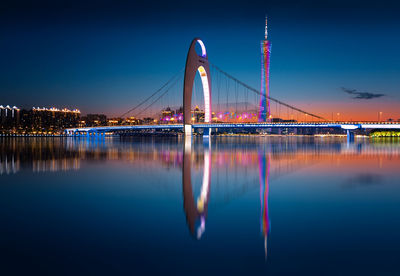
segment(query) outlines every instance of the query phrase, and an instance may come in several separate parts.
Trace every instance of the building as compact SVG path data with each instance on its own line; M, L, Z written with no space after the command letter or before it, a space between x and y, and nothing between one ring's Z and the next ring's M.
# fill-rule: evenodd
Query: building
M66 109L59 109L54 107L50 108L34 108L27 114L30 114L31 120L32 131L56 133L61 131L66 128L77 127L80 121L80 111L76 109L72 110ZM25 125L28 127L30 125Z
M88 114L84 117L82 117L82 125L86 126L86 127L105 126L107 125L107 116L103 114Z
M140 124L140 120L137 118L133 117L130 117L126 118L126 119L122 121L122 125L136 125Z
M107 119L107 126L111 126L122 125L124 120L121 118L109 118L111 119Z
M165 108L167 109L162 110L161 116L161 120L166 121L170 121L174 114L174 113L171 109L170 107Z
M193 122L193 123L198 122L204 122L205 114L206 113L202 110L197 106L196 106L194 110L191 111L192 115L191 117Z
M80 111L76 109L70 110L65 108L63 109L59 109L54 107L48 108L42 107L44 108L34 107L30 110L20 109L15 106L11 107L8 105L6 106L0 105L0 132L5 133L39 133L54 134L62 132L66 128L76 127L80 126Z
M262 55L261 68L261 94L259 106L258 122L266 122L270 115L270 111L269 88L269 78L270 60L271 44L268 40L267 18L266 17L265 30L265 39L261 43L261 51Z
M155 119L150 117L146 117L142 119L140 123L142 124L146 124L146 125L155 123Z
M16 130L20 123L20 109L15 106L12 107L12 108L8 105L4 107L3 105L0 105L0 128L2 131L7 130Z
M159 122L162 123L182 123L183 121L183 107L178 108L180 109L173 110L169 107L168 107L161 111L161 117L159 118Z

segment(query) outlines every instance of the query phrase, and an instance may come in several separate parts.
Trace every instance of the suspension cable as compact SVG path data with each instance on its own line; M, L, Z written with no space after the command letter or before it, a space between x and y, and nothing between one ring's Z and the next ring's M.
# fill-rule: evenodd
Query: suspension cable
M138 108L144 104L161 91L178 76L181 74L184 68L183 67L180 71L171 78L162 86L152 94L141 102L121 115L120 118L122 118L126 115L130 113Z
M209 64L214 67L217 70L229 78L237 82L251 91L261 96L262 95L261 92L250 86L241 81L229 74L224 71L215 65L211 63ZM303 110L290 105L276 99L269 96L267 96L268 99L282 105L297 111L301 113L309 115L309 116L317 118L322 120L327 121L326 119L317 115L307 112Z
M136 113L136 117L138 117L140 115L152 106L159 100L167 93L168 93L173 86L181 79L179 78L177 78L163 93L152 102L150 104L137 114Z

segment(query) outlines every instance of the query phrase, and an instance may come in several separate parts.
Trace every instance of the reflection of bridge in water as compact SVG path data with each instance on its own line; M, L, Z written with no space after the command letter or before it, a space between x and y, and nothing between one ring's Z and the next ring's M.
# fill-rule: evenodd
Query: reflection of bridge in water
M250 145L251 153L246 155L247 145L241 145L240 148L230 147L224 151L218 145L212 145L212 141L208 140L206 144L198 146L197 150L193 150L190 138L185 140L184 147L182 176L183 204L189 231L193 237L200 240L206 229L206 221L210 198L219 198L214 193L219 191L215 186L219 186L219 177L211 177L214 171L220 172L221 167L231 166L239 169L244 163L254 170L245 175L240 186L231 185L241 181L229 181L228 169L226 172L223 191L231 191L227 198L225 194L222 205L226 204L258 186L260 199L260 231L264 239L265 259L268 254L268 236L270 232L270 222L268 206L269 185L271 180L312 165L324 160L331 160L335 158L367 158L375 156L400 159L400 145L382 146L374 148L361 144L354 146L347 144L331 144L329 148L324 144L296 147L300 144L286 144L282 148L282 144L262 144ZM196 201L195 189L192 183L192 168L197 166L197 170L203 171L202 183ZM216 153L213 157L213 148L216 148ZM216 183L212 183L212 179L216 179ZM221 200L219 203L217 207L221 207Z
M205 231L206 219L210 194L212 164L210 156L211 146L210 140L204 147L204 152L203 156L204 162L203 171L203 179L199 195L195 202L193 192L191 171L192 167L192 150L191 139L185 139L184 148L182 175L184 203L184 208L189 229L192 235L199 240ZM269 179L269 175L270 157L261 150L258 155L259 165L259 179L260 191L261 213L261 228L264 238L265 254L267 254L267 238L269 231L268 202L268 195L269 187L268 183Z
M183 195L184 208L189 229L192 235L195 235L197 239L201 238L205 230L205 222L207 214L211 177L211 166L210 151L211 145L210 143L205 147L203 156L204 162L204 166L203 179L200 193L195 203L192 184L192 176L191 172L192 168L192 150L191 139L185 139L183 161L182 173ZM195 224L199 224L196 228Z
M125 139L111 138L99 139L37 138L22 138L2 139L0 146L0 166L3 174L16 172L20 170L43 171L54 171L79 169L83 162L100 160L148 163L166 168L181 168L183 164L183 150L181 146L183 139L177 138L150 138L129 138ZM400 158L400 145L396 143L386 143L385 140L380 140L376 143L365 142L352 144L343 143L334 139L310 138L304 139L293 137L280 138L276 137L215 137L210 153L210 161L217 179L227 174L229 168L237 167L247 178L246 169L258 167L259 158L257 153L261 150L267 153L271 159L270 170L270 178L273 179L329 158L366 158L371 157ZM203 167L203 161L204 150L194 150L192 154L192 167L197 170ZM193 145L196 149L202 149L203 145L200 140L196 139Z
M347 144L334 139L286 137L216 137L205 143L200 139L194 139L189 145L179 138L137 138L119 139L115 138L105 139L32 138L4 139L0 145L0 174L17 173L24 170L35 172L77 170L89 162L103 161L129 163L133 166L146 166L169 170L182 171L183 204L189 230L195 238L201 238L206 229L207 212L221 209L251 191L259 190L260 202L260 228L264 238L265 250L267 250L267 239L270 229L270 222L268 214L268 197L271 181L322 162L349 160L368 160L372 158L400 160L400 143L363 143ZM181 189L169 183L160 183L161 189ZM196 185L195 177L191 175L203 174L201 185Z

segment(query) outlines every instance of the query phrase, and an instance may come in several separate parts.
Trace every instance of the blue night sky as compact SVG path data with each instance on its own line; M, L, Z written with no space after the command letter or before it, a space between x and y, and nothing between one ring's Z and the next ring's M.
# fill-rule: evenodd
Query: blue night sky
M70 1L21 1L2 5L0 12L0 49L2 54L0 72L0 104L29 108L33 106L49 106L78 108L84 113L105 113L109 115L119 115L156 90L184 66L188 48L192 39L197 36L202 38L206 46L210 61L236 77L256 88L260 87L260 42L264 33L264 16L268 13L269 25L269 38L272 43L271 68L271 96L327 117L333 112L341 112L344 117L354 117L355 110L366 119L375 119L377 111L383 111L386 117L400 118L400 35L400 4L388 1L340 1L331 1L181 1L146 1L135 3L127 1L79 1L77 5ZM367 100L356 99L342 91L341 86L363 92L382 93L386 96Z

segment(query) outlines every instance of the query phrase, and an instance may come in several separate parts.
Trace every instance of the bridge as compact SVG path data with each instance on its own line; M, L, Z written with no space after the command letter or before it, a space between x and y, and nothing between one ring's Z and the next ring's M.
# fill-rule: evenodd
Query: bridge
M295 123L200 123L191 125L191 128L196 129L208 130L217 129L271 129L276 128L280 129L297 128L318 128L323 129L330 128L347 130L346 131L349 141L354 138L354 131L358 129L396 129L400 130L400 123L394 123L358 122L357 123L347 122L337 122L327 123L311 122L309 123L301 122ZM97 127L75 128L68 129L65 131L68 136L101 136L107 133L121 133L144 130L177 130L184 131L184 124L164 124L162 125L141 125L119 126L105 126Z
M267 45L265 54L263 60L262 82L261 91L255 89L234 77L208 61L207 51L203 42L200 38L195 38L191 43L187 57L184 73L183 88L183 114L173 117L167 117L151 124L69 128L64 131L67 136L102 136L108 133L120 134L130 132L148 130L159 130L166 131L170 130L181 131L190 137L194 130L201 129L204 137L208 137L214 130L229 129L257 130L288 129L340 129L346 131L349 142L354 139L354 131L361 129L400 129L400 123L378 122L342 122L333 120L329 121L322 117L306 111L276 99L269 96L269 66L270 44ZM123 116L137 110L150 100L156 98L148 106L135 115L138 116L167 96L178 80L179 74L171 79L159 89L140 103L123 114ZM197 118L197 122L192 110L192 99L195 88L195 79L199 72L203 94L204 112L201 119ZM218 87L213 87L217 92L217 113L211 113L212 103L211 99L212 93L211 72L213 68ZM249 92L261 99L256 110L250 110L248 102ZM221 82L222 77L226 77L226 103L221 104L220 99ZM243 98L246 106L241 114L238 111L239 89L243 90ZM275 119L272 115L270 103L276 103ZM286 120L281 119L281 108L287 109ZM229 91L229 81L233 81L233 91ZM196 46L200 46L200 53L196 53ZM177 101L178 95L172 95L173 100ZM304 121L299 120L299 114L304 117ZM294 111L297 115L298 120L294 120ZM235 98L235 103L229 102L231 98ZM307 118L315 120L307 122ZM226 111L221 111L224 105Z

